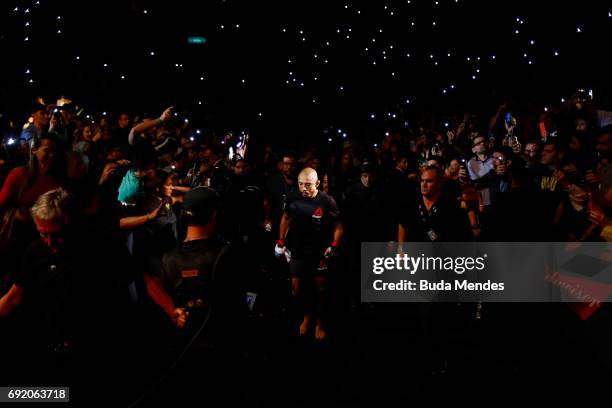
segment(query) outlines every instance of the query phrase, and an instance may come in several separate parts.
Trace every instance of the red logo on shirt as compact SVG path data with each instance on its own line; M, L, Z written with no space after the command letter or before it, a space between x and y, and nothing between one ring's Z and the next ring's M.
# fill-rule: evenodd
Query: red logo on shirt
M323 209L320 207L319 207L315 209L312 215L312 217L318 219L322 218L323 214Z

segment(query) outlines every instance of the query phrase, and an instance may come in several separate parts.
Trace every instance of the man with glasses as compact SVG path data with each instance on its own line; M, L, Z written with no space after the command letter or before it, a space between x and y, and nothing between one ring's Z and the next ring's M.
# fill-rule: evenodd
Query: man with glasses
M318 191L319 182L317 172L311 168L304 168L298 176L298 182L300 197L288 201L283 213L279 230L279 238L275 252L279 255L284 252L285 238L291 253L290 268L292 279L292 293L303 312L303 319L299 328L300 335L306 335L314 319L315 327L315 339L322 340L326 337L326 330L322 321L325 312L326 288L328 273L328 263L336 254L343 232L343 228L339 218L339 210L334 199L322 191ZM309 296L307 292L313 285L307 285L314 281L314 295Z
M493 159L489 155L487 147L487 140L483 135L479 134L472 140L472 151L476 156L468 161L467 169L468 169L469 176L472 181L476 181L487 174L494 169ZM489 188L480 189L480 211L484 212L486 208L491 205L490 192Z

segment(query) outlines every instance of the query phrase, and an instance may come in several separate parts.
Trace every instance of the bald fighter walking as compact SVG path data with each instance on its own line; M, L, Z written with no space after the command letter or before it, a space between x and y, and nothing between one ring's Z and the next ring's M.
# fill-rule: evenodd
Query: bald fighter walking
M315 327L315 339L323 340L327 334L324 323L324 314L329 260L337 255L338 248L343 232L338 206L332 197L318 189L320 183L316 171L311 168L304 168L298 176L298 184L300 196L288 202L280 222L279 233L280 238L277 242L276 253L281 255L286 244L291 253L290 268L291 273L292 293L303 313L303 319L299 328L300 335L305 335L314 321ZM314 292L309 292L309 288L314 287Z

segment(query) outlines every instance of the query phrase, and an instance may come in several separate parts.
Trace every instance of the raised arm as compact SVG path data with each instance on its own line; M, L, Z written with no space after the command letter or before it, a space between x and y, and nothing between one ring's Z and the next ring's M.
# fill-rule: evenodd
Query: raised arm
M20 287L13 284L9 291L5 295L0 298L0 318L6 317L20 304L23 297L23 288Z
M135 136L143 133L153 127L161 125L164 122L171 118L172 112L173 107L169 107L163 112L159 118L155 119L146 119L142 122L132 128L129 134L128 139L129 144L132 145L134 141Z

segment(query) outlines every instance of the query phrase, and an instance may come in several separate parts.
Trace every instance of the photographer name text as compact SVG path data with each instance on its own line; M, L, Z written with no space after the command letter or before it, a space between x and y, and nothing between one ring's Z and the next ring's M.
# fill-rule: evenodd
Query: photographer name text
M372 285L374 290L379 291L440 291L504 291L504 282L496 282L489 280L482 282L471 282L465 279L461 280L457 279L452 281L441 280L437 281L431 281L422 279L417 282L404 279L396 282L387 282L379 279L373 281Z

